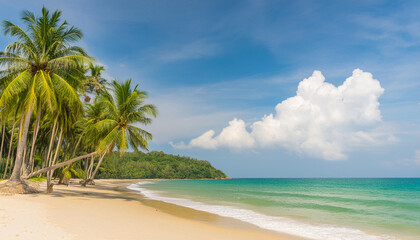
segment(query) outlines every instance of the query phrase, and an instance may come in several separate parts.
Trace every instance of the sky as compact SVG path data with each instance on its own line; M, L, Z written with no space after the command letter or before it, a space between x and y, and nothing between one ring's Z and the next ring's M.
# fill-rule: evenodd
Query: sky
M160 114L152 125L143 127L155 135L149 149L207 160L231 177L420 177L420 14L420 1L388 1L374 0L352 1L251 1L241 0L185 1L181 0L125 1L98 0L82 1L39 1L35 0L17 1L0 0L0 19L6 19L21 24L19 19L23 10L29 10L39 14L43 4L51 10L60 9L68 22L82 29L85 37L78 44L106 68L104 78L121 80L130 78L149 94L151 103L157 104ZM14 39L0 36L0 49L4 47Z

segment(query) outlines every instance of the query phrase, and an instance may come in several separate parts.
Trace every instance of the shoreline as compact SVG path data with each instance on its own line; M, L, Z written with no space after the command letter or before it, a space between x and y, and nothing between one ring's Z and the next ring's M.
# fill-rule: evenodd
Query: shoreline
M215 226L232 229L235 229L258 232L280 237L286 240L306 240L308 239L276 231L265 229L250 223L246 222L230 217L221 216L211 212L203 211L188 207L156 199L149 198L137 191L126 188L131 184L143 181L180 180L201 180L199 179L138 179L125 183L125 179L119 179L120 183L123 187L115 190L130 194L134 194L142 204L158 209L163 212L172 215L186 219L197 221ZM201 179L204 180L220 180L218 179Z
M328 222L324 219L311 216L311 221L305 221L299 218L274 216L267 211L255 212L252 207L242 207L237 205L235 201L239 199L237 194L230 197L236 189L227 187L228 191L224 190L226 187L221 187L216 183L215 187L209 182L209 189L205 189L218 197L204 193L198 189L208 185L202 185L198 182L191 184L184 185L180 182L175 184L167 183L159 183L154 179L140 179L138 184L129 187L129 189L134 191L158 202L162 201L182 208L191 209L211 214L240 222L239 228L244 228L247 230L254 230L291 239L340 239L372 239L382 240L401 239L417 239L414 228L411 232L401 233L400 228L394 228L382 229L372 224L367 227L360 224L349 224L337 222ZM147 182L152 183L155 180L158 185L154 188L154 184L147 186ZM189 191L188 189L195 189L197 193ZM371 201L365 204L372 204ZM221 226L228 226L229 224Z
M42 193L23 195L0 195L0 239L151 239L180 239L230 239L234 240L238 239L250 240L254 239L283 240L298 239L290 236L284 236L266 231L255 226L235 220L155 200L147 199L136 193L125 188L128 184L143 180L132 179L128 180L106 179L95 181L97 185L84 187L75 184L75 179L68 187L64 185L55 185L53 194ZM45 183L41 183L41 191L45 191ZM163 226L166 231L161 231Z

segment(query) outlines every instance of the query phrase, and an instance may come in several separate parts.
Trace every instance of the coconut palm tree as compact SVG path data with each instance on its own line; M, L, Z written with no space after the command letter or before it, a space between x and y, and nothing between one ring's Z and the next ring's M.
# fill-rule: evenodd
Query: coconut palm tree
M85 81L85 95L84 99L85 103L89 103L91 99L87 94L87 93L99 95L100 94L102 90L104 90L107 84L107 80L102 77L102 72L106 70L103 66L95 65L91 62L86 70L85 68L85 72L90 72L90 76L86 76Z
M102 77L102 72L106 70L105 69L103 66L95 65L92 63L89 64L89 69L91 74L90 79L90 83L88 84L89 90L92 94L95 90L96 94L99 94L100 89L102 89L106 86L107 82L105 78Z
M136 124L149 125L152 121L152 117L156 117L157 113L156 107L151 104L144 104L148 93L138 90L138 84L133 89L131 86L131 79L121 83L114 80L111 85L111 93L106 91L101 95L97 96L94 103L88 107L88 115L91 119L87 119L87 127L83 145L93 147L94 151L90 153L38 170L25 177L27 178L41 174L86 158L99 156L99 160L94 170L92 169L87 179L83 184L92 183L93 180L106 154L113 151L116 147L122 155L130 147L136 151L140 149L148 150L148 141L152 139L152 134L134 125Z
M0 72L0 82L6 83L0 99L0 106L8 106L18 103L21 110L21 119L20 136L16 152L15 165L8 183L19 183L21 179L21 170L24 151L27 145L27 139L30 123L33 112L41 113L40 108L45 108L50 112L57 108L57 99L68 104L72 108L80 109L82 105L76 90L83 87L79 77L80 73L76 68L79 62L90 62L91 60L82 48L70 45L82 38L82 33L78 28L71 26L65 21L61 21L61 11L56 10L52 14L43 6L41 16L35 16L33 12L25 11L22 18L27 30L25 31L20 27L9 21L3 21L4 33L18 40L8 45L4 51L0 53L0 66L5 66L6 70Z
M71 164L83 159L91 159L88 179L92 180L98 171L106 153L118 149L122 155L129 147L135 150L148 149L148 141L152 139L151 133L139 128L137 124L148 125L158 113L154 105L144 103L147 98L146 92L139 91L137 85L132 89L130 80L120 83L114 80L108 92L106 80L100 77L105 68L91 64L92 60L83 49L71 44L81 39L82 33L78 28L71 26L65 21L60 20L61 12L57 10L51 13L43 6L41 16L36 16L28 11L24 12L22 19L26 30L8 21L3 22L4 33L15 38L16 42L9 44L0 55L0 83L0 158L7 151L5 174L11 175L6 185L16 188L16 184L27 184L21 180L47 172L48 189L52 190L51 179L55 169ZM84 109L79 97L87 92L96 94L95 102ZM62 170L67 174L71 167L81 167L80 163ZM100 159L93 169L95 158ZM76 154L85 154L75 158ZM89 70L90 76L85 75ZM86 160L85 169L88 165Z
M97 153L101 153L99 161L94 171L88 177L88 181L92 181L94 178L103 160L106 153L111 152L117 147L121 155L130 147L136 151L140 149L148 150L148 141L152 139L152 134L134 125L136 124L149 125L152 121L152 117L156 117L157 113L157 108L153 105L144 103L147 98L147 93L143 91L138 90L138 84L133 89L131 86L131 78L123 82L112 81L111 86L112 94L106 92L102 95L98 96L98 103L102 105L103 119L94 124L88 131L88 139L92 141L98 141Z

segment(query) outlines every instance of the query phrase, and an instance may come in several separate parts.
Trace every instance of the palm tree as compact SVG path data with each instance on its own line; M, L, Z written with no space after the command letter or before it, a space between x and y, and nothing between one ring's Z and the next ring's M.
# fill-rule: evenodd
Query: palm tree
M60 108L56 112L56 117L57 125L58 140L56 146L55 151L51 153L48 163L48 166L52 166L58 161L60 153L61 148L65 147L64 139L69 139L73 132L73 127L77 121L82 115L81 109L75 109L71 108L69 104L63 103L57 101ZM53 170L47 172L47 186L51 186L51 180L54 172L54 168ZM65 159L66 154L62 157ZM68 152L70 151L65 151Z
M103 66L95 65L92 63L89 64L89 69L91 73L90 80L89 91L91 92L95 91L98 95L99 94L99 90L104 88L106 86L107 82L102 76L102 72L106 70L105 69Z
M0 88L0 158L7 151L7 157L4 175L11 175L6 186L16 188L16 184L26 184L23 180L39 174L47 173L48 190L52 190L51 178L55 169L66 166L80 160L90 158L92 163L86 179L93 180L106 154L117 148L122 155L129 147L135 150L148 149L148 141L153 138L150 133L140 128L136 124L148 125L158 113L154 105L144 103L147 98L146 92L139 91L137 85L132 89L130 79L122 83L113 81L109 90L105 79L101 77L104 67L91 64L92 60L83 49L71 44L82 38L82 33L78 28L71 26L65 21L60 20L61 12L57 10L51 13L43 6L41 16L36 16L28 11L24 12L22 20L25 25L25 30L9 21L3 21L4 33L17 39L14 43L9 44L0 55ZM79 97L87 92L95 94L95 101L84 109ZM81 164L66 167L62 172L67 174L74 167L81 168ZM94 170L94 158L99 159ZM76 153L85 155L76 157ZM85 75L89 70L90 76ZM86 159L85 170L88 165Z
M16 37L17 41L8 45L4 52L0 52L0 66L5 66L7 70L0 72L0 82L6 83L0 99L0 106L9 106L15 104L19 104L21 108L21 120L20 136L17 148L14 168L8 183L19 183L21 179L21 170L31 118L34 111L40 113L40 108L46 108L50 113L57 108L57 98L74 108L81 108L81 102L77 93L78 88L83 87L76 67L78 63L91 61L83 49L70 44L82 38L82 33L78 28L71 26L65 21L61 22L61 11L56 10L52 14L43 6L41 16L35 16L32 12L24 11L22 20L26 26L27 31L9 21L3 21L4 34Z
M87 93L99 95L104 88L105 88L107 83L106 79L102 78L102 72L106 70L103 66L95 65L91 62L88 67L85 71L85 72L90 71L90 76L86 76L85 88L85 92ZM91 98L86 94L84 99L85 103L86 103L90 102Z
M152 121L152 117L156 117L157 113L157 108L153 105L144 103L147 98L147 93L143 91L138 91L138 84L132 90L131 85L131 79L121 83L113 80L111 87L112 94L106 91L101 95L96 98L94 104L88 107L88 111L90 119L87 119L87 123L86 135L84 139L84 145L93 147L94 151L90 153L38 170L25 177L27 178L41 174L86 158L99 156L99 160L94 171L90 173L86 180L83 184L92 182L106 154L112 151L116 148L119 150L121 155L130 147L136 151L140 149L148 150L148 141L152 139L152 134L134 125L135 124L149 125Z
M87 133L91 141L98 141L97 153L101 153L99 161L94 171L88 177L88 181L92 181L94 178L103 160L106 153L111 152L117 147L121 156L130 147L137 151L140 149L148 150L148 140L152 140L152 134L134 125L135 124L149 125L152 121L152 117L156 117L157 113L156 107L151 104L143 104L147 97L147 93L143 91L138 91L138 84L132 90L131 85L131 78L121 83L114 80L111 84L113 95L107 92L98 97L98 102L102 105L103 119L94 124Z

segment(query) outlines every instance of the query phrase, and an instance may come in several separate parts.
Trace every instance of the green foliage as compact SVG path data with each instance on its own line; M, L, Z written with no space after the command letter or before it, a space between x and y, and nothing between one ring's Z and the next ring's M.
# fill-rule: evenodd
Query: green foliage
M45 177L39 177L41 178L37 177L34 177L29 179L30 181L39 182L45 181L48 179Z
M133 179L165 178L166 179L192 179L201 178L218 179L227 177L223 172L215 168L207 161L199 160L183 156L166 154L162 152L153 151L148 153L138 152L129 152L122 156L119 153L115 152L105 158L104 162L99 170L98 178L110 178Z

